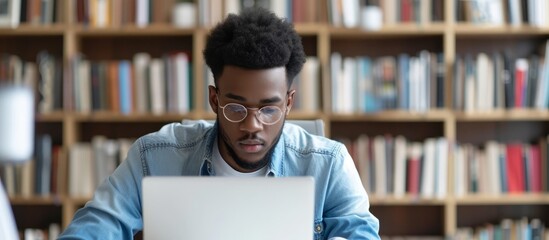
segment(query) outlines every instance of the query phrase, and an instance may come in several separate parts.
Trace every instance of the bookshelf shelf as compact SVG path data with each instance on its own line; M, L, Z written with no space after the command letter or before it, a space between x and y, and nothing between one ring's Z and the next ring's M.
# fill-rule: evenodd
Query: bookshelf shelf
M401 206L443 206L447 203L447 199L437 199L423 198L416 196L406 195L402 197L387 196L389 197L381 197L371 196L369 197L371 205L378 206L388 205Z
M63 24L53 24L45 26L39 25L23 24L15 28L0 28L0 36L36 36L59 35L63 35L67 29L67 25Z
M36 121L39 122L58 122L63 121L66 115L66 113L61 111L59 111L50 113L44 114L37 114L36 117Z
M505 35L519 36L530 35L547 35L549 32L549 28L541 28L526 26L492 25L479 25L464 23L459 23L454 26L454 31L456 35L467 35L482 36Z
M170 25L155 25L144 27L140 27L133 25L124 26L120 27L114 27L96 28L88 27L81 25L79 25L74 29L76 34L83 36L138 36L190 36L194 34L198 31L207 31L191 28L180 28L174 27Z
M18 206L25 205L62 205L64 201L65 197L55 196L12 196L14 197L10 197L10 202L14 205L20 205Z
M175 121L179 121L182 119L193 119L196 117L192 114L164 114L160 115L144 114L135 114L125 115L118 113L103 113L81 114L73 114L74 120L81 122L141 122L158 122Z
M433 121L443 121L452 116L451 112L444 110L435 110L429 111L425 113L416 112L412 112L404 110L387 110L380 112L376 113L362 114L331 114L330 119L334 121L387 121L394 122Z
M456 204L461 205L521 205L530 204L535 205L542 204L549 204L549 194L523 193L525 194L504 194L497 196L486 195L482 196L468 196L461 198L456 198Z
M390 195L381 197L368 187L372 211L381 221L381 234L387 236L424 236L453 237L458 228L478 226L489 222L494 223L503 218L540 217L547 226L549 208L548 181L541 194L522 193L493 196L467 194L463 197L455 197L455 149L462 144L469 144L482 150L488 140L502 143L541 144L549 135L549 109L537 110L533 107L511 108L499 108L485 112L469 111L454 106L455 88L455 65L459 59L469 55L475 60L479 53L509 52L515 58L529 58L534 54L544 58L543 50L549 38L549 26L535 27L529 24L521 24L516 27L509 24L476 24L459 18L455 0L431 1L440 5L438 19L422 23L393 21L385 24L380 30L370 31L360 27L336 27L327 12L330 1L305 0L296 2L314 1L318 8L314 21L299 21L294 23L296 30L301 36L306 54L318 59L319 84L317 92L322 93L313 111L305 111L295 107L289 114L288 119L324 119L327 137L356 144L357 138L382 136L390 139L401 135L409 144L423 143L428 139L445 139L449 145L447 181L447 192L443 198L424 198L408 193L401 197ZM77 110L71 105L36 113L36 135L51 134L53 145L61 150L60 158L66 165L69 160L68 152L78 143L90 143L98 134L114 140L132 139L157 130L166 123L178 122L184 119L216 119L208 105L206 83L208 78L202 53L208 31L215 24L201 18L197 27L177 28L168 23L168 17L139 28L134 21L101 27L78 20L75 12L80 1L56 1L63 3L58 10L59 19L50 24L32 24L27 21L21 22L17 28L0 28L0 53L17 54L22 60L36 63L38 53L45 50L62 62L65 71L78 53L92 64L108 62L133 61L137 53L147 53L152 58L161 59L174 53L187 53L190 63L192 88L188 91L192 98L188 111L155 115L150 111L140 114L133 112L126 114L108 108L89 112ZM357 58L366 56L373 61L383 57L394 57L405 54L417 58L422 51L431 53L433 58L441 56L444 60L437 69L443 69L441 94L445 100L441 106L431 106L421 111L413 111L407 108L390 108L372 112L354 110L347 114L333 110L338 99L333 97L331 55L337 52L344 58ZM58 196L14 196L10 198L20 227L46 227L48 222L56 222L66 227L77 209L84 205L90 198L68 196L68 187L64 186ZM361 177L369 176L361 166L366 160L355 156ZM36 216L37 212L45 217L35 221L27 220ZM424 216L426 220L414 225L418 215ZM308 89L299 89L299 94Z
M510 110L501 110L482 113L466 113L460 112L455 114L456 120L465 122L470 121L545 121L549 120L549 112L546 110L515 109L514 109Z
M401 38L407 36L434 36L443 35L445 31L445 26L441 24L433 24L432 26L402 25L395 26L391 27L385 27L379 30L373 31L367 31L363 29L359 28L353 28L329 27L330 38L343 38L347 39L356 38L377 38L382 37L387 38L392 37L397 38Z

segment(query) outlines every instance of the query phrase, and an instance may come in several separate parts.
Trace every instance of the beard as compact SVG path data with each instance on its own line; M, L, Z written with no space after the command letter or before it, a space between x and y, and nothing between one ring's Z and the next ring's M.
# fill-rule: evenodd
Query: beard
M218 123L218 132L223 144L224 144L230 156L239 167L248 171L251 172L258 170L266 166L271 160L274 150L274 146L277 145L280 139L284 125L285 120L282 127L278 133L277 137L274 139L273 143L263 158L256 162L252 162L239 157L230 143L230 139L229 139L228 135ZM248 134L242 139L257 139L257 136L254 134ZM218 121L219 124L219 118Z

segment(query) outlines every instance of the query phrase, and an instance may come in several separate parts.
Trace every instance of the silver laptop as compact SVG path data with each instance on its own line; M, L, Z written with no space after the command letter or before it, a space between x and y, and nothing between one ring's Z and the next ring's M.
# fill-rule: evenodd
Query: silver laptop
M202 177L144 177L143 182L143 198L144 240L159 239L199 239L203 240L232 239L246 240L269 239L277 240L284 239L313 239L314 212L314 181L312 177L260 178Z

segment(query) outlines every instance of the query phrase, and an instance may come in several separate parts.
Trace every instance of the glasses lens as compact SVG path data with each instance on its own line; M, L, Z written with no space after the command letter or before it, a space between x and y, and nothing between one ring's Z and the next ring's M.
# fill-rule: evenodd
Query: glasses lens
M236 122L242 121L247 115L247 109L243 106L239 104L232 103L228 103L224 108L223 111L226 118L231 121Z
M265 106L259 110L259 112L258 116L259 120L265 124L272 124L276 123L280 119L282 115L282 111L279 107L273 106Z

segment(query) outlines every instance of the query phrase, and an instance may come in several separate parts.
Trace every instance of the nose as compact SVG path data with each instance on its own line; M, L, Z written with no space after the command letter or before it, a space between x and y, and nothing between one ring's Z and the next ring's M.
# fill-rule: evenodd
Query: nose
M257 132L262 130L263 129L263 125L259 120L257 116L257 111L248 109L248 114L244 120L240 123L240 129L241 131L245 131L251 133Z

